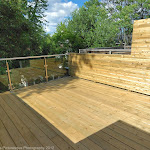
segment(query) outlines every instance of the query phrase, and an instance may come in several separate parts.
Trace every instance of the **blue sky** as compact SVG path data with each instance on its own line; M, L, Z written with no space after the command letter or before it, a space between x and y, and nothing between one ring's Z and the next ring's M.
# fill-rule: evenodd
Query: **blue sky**
M78 4L79 8L80 7L87 1L89 0L72 0L72 2Z
M45 30L48 34L49 33L53 34L56 30L57 24L58 24L63 21L64 21L65 18L69 17L72 12L76 9L77 9L83 5L86 1L89 1L87 0L48 0L48 4L49 4L48 8L45 13L46 17L43 19L46 19L48 22L45 28Z

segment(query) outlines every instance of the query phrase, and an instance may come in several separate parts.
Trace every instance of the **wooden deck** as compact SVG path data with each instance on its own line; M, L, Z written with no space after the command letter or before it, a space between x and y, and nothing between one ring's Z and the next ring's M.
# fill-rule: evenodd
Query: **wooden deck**
M87 150L150 150L150 96L142 95L117 88L81 79L68 77L52 81L46 84L44 83L17 90L13 93L7 92L0 95L0 147L4 146L11 147L43 147L56 150L73 150L71 149Z

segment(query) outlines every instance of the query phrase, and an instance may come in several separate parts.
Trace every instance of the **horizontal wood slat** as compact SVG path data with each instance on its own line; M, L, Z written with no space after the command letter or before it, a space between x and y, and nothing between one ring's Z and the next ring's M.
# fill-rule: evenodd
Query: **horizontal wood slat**
M150 60L146 58L133 57L131 56L126 58L121 55L118 56L120 57L113 57L110 55L106 55L102 57L98 54L70 54L69 58L70 70L70 75L94 81L94 82L98 82L118 87L133 91L134 91L150 95Z
M136 56L137 57L142 57L142 56L146 57L150 57L150 18L148 19L136 20L134 23L133 30L132 45L132 49L131 51L132 55Z

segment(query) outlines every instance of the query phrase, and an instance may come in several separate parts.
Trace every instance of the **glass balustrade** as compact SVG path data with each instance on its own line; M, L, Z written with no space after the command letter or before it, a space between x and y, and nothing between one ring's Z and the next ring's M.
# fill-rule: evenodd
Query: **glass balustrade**
M0 59L0 92L3 92L8 90L8 89L12 90L29 86L40 83L45 82L56 79L66 76L68 76L68 56L66 55L55 55L53 56L48 57L46 56L44 57L42 56L38 58L30 57L29 59L28 57L24 58L20 58L4 60L2 62Z

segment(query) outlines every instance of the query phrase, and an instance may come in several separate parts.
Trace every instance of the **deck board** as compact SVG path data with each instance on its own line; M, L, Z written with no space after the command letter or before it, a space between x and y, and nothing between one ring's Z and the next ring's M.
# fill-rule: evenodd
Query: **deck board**
M13 140L17 147L18 145L18 147L21 146L29 146L21 134L17 129L15 125L13 123L9 117L0 105L0 113L2 117L1 116L1 121L2 121L9 134Z
M0 142L2 147L3 145L6 146L14 146L12 147L16 146L12 138L11 138L4 125L1 121L0 119Z
M48 146L55 146L55 149L58 150L60 149L44 134L39 128L38 125L34 123L31 119L32 118L30 118L24 114L22 110L18 107L16 106L18 105L14 105L15 103L13 101L14 97L8 97L11 95L4 95L6 96L5 99L6 103L9 105L19 118L30 130L39 141L39 143L43 144L41 145L45 147Z
M102 84L100 84L85 80L76 78L68 77L52 81L48 83L44 83L21 89L15 91L13 94L8 92L0 94L0 112L2 117L0 117L0 146L26 146L54 146L55 149L62 150L71 150L75 149L84 150L115 150L119 149L138 150L150 150L150 143L150 96L142 95Z
M4 98L0 97L0 104L2 108L3 108L9 117L15 125L18 130L26 141L28 142L30 146L36 146L34 145L41 146L42 146L40 143L30 131L25 125L16 115L14 112L7 104L3 99Z

